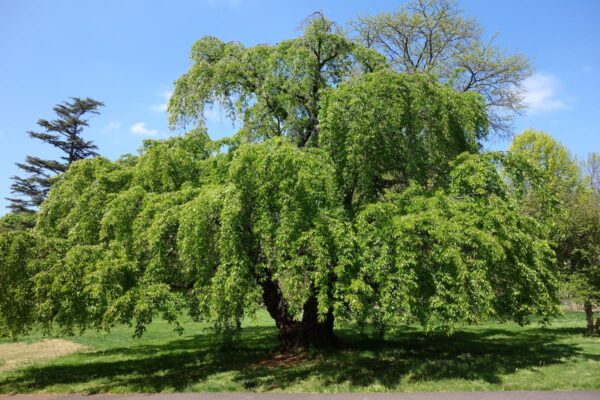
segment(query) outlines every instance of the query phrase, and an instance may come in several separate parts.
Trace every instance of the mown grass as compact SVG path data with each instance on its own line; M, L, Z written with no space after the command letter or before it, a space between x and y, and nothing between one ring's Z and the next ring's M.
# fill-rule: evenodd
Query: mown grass
M74 392L99 393L181 391L268 391L303 392L529 390L600 389L600 339L583 337L583 316L579 313L568 313L547 327L533 325L523 328L515 324L490 322L474 327L464 327L451 336L426 334L416 327L406 327L382 340L361 336L353 326L340 327L337 332L344 343L339 349L281 356L277 351L276 330L267 315L260 314L255 321L247 321L239 340L226 345L203 326L184 320L185 333L178 337L165 322L154 322L141 339L134 339L130 328L120 327L107 334L89 333L69 338L88 347L84 351L50 361L0 373L0 392ZM24 341L40 340L39 336L33 335Z

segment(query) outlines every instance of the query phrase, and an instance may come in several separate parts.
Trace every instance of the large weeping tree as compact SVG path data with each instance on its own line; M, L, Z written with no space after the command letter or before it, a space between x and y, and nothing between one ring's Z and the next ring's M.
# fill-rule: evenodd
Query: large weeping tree
M335 319L376 324L381 330L403 323L419 322L428 329L451 331L461 320L473 323L491 316L525 322L532 314L544 318L554 311L556 284L551 266L552 253L535 219L522 215L497 171L497 160L490 156L465 153L452 164L448 186L431 191L415 183L402 191L383 189L379 199L359 205L353 216L346 210L335 164L325 149L299 148L281 139L270 139L261 144L243 145L230 153L216 154L215 146L202 134L196 132L176 139L147 142L140 156L112 162L102 158L79 161L56 183L42 207L35 232L12 232L2 236L0 264L0 326L4 334L20 334L37 325L46 330L56 326L67 334L86 329L109 329L117 323L132 324L140 336L154 317L162 317L177 326L177 320L184 310L198 321L210 321L221 334L234 334L243 318L264 307L275 321L283 349L335 344L334 325Z
M319 14L309 21L303 36L271 46L248 47L203 37L193 46L191 69L178 80L169 106L171 123L196 122L200 125L184 136L145 143L139 155L112 162L102 158L75 162L61 177L42 206L35 231L4 235L0 260L0 328L4 334L20 334L36 324L48 329L57 326L67 332L90 328L109 328L118 323L132 324L139 336L157 315L179 327L176 321L184 310L197 320L212 321L216 330L226 335L238 331L242 318L264 308L275 321L282 346L286 349L335 344L335 320L375 323L381 330L400 323L419 322L428 329L452 330L458 321L476 322L491 315L525 322L532 314L544 318L554 313L556 287L552 266L552 252L538 221L522 213L499 172L503 157L478 153L488 128L485 106L479 94L458 92L426 75L394 73L377 53L347 41ZM217 101L244 125L233 140L212 143L202 127L204 106Z

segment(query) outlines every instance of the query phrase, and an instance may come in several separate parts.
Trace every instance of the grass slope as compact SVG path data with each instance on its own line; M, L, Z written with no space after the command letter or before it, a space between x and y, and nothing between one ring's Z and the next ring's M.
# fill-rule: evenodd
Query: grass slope
M267 315L259 314L257 320L247 322L240 339L233 344L225 345L204 326L185 321L185 333L178 337L167 323L157 321L152 324L142 339L133 339L131 328L119 327L107 335L91 332L70 339L87 347L85 351L15 370L0 373L0 392L87 392L231 391L342 392L367 391L432 391L600 389L600 339L583 337L584 315L570 312L545 329L535 325L523 328L515 324L490 322L476 327L465 327L452 336L427 335L417 328L407 327L381 341L360 336L352 326L338 329L345 345L334 351L315 351L292 355L277 354L276 330ZM39 339L34 335L23 340L28 343Z

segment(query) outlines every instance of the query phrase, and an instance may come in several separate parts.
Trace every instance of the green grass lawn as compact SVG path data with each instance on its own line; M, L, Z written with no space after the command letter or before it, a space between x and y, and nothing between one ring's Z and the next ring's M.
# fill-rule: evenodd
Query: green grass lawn
M256 320L247 322L240 339L226 346L204 326L184 321L184 335L178 337L165 322L154 322L140 340L132 338L132 330L124 327L115 329L108 335L92 332L69 339L87 346L84 351L16 370L0 372L0 392L87 392L230 391L275 391L298 392L523 390L543 390L600 389L600 339L583 337L584 316L579 313L568 313L545 328L535 325L522 328L515 324L490 322L476 327L465 327L452 336L427 335L415 327L406 327L382 341L360 336L352 326L342 327L337 331L344 343L340 349L328 351L313 351L292 355L282 355L277 352L276 331L268 315L260 314ZM23 340L28 343L42 338L34 335Z

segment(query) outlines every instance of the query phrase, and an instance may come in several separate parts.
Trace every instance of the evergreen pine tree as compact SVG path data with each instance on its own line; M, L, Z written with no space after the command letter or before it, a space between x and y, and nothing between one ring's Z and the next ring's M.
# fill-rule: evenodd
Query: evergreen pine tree
M91 141L84 140L82 136L84 128L88 126L89 116L99 114L98 109L105 104L90 98L82 99L78 97L73 97L68 101L62 102L53 108L58 117L53 120L39 119L37 123L45 132L28 131L29 136L49 144L61 150L65 154L58 160L51 160L33 156L27 156L24 163L15 163L19 168L28 174L24 177L18 176L12 176L11 192L19 197L7 198L10 203L8 207L14 212L18 213L33 212L45 199L56 175L66 171L71 163L77 160L98 155L96 145Z

